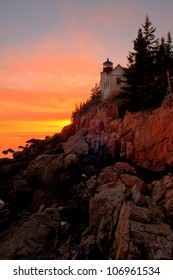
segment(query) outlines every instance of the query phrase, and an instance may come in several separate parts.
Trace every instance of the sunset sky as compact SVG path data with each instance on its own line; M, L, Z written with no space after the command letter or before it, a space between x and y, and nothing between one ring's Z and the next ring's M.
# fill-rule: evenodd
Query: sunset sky
M70 122L71 113L75 106L89 97L91 89L95 83L99 82L102 63L108 56L114 63L114 67L118 63L126 67L128 52L133 49L132 41L136 38L138 29L144 21L147 13L156 30L156 34L159 38L166 35L170 30L173 36L173 0L167 0L105 0L8 0L0 0L0 153L4 148L15 147L21 144L20 139L51 135L60 131L62 127Z

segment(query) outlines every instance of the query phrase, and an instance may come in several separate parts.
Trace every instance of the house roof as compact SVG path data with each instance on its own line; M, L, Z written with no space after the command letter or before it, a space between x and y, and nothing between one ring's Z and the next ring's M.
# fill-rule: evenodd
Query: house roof
M118 72L118 75L122 75L124 73L124 69L119 63L118 66L117 64L115 68L113 68L113 69L110 73L110 75L114 75L115 73L115 76Z
M124 69L123 68L120 64L117 64L113 70L117 69L118 68Z

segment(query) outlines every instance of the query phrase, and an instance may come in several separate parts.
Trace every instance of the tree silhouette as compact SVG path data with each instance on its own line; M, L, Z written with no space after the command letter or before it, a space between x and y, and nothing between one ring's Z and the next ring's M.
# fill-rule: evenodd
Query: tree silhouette
M166 43L164 38L161 39L161 43L155 35L156 28L153 27L151 22L148 16L146 16L144 24L138 30L137 38L133 41L134 45L134 51L130 52L128 58L128 66L125 70L125 76L127 83L127 85L123 87L123 96L128 97L127 106L128 110L136 111L150 108L154 107L159 106L165 95L167 91L167 86L169 89L169 93L172 89L171 84L171 71L173 63L172 48L172 41L170 33L168 33L167 39Z

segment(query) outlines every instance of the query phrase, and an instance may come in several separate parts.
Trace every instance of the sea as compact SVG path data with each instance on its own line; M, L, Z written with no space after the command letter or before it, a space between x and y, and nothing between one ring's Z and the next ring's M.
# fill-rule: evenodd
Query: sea
M22 148L19 147L21 146L25 147L27 145L26 141L34 138L35 139L45 139L46 136L52 136L56 133L51 132L47 132L35 133L30 132L28 133L11 133L3 134L5 133L0 133L0 158L13 158L13 154L12 153L4 154L3 151L8 151L6 150L11 149L15 151L22 151Z

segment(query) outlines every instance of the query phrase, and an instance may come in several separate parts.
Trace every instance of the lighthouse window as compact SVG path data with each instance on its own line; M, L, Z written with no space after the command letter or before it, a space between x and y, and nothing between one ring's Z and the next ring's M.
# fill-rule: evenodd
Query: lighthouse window
M121 78L119 77L116 78L116 83L119 84L121 84Z

